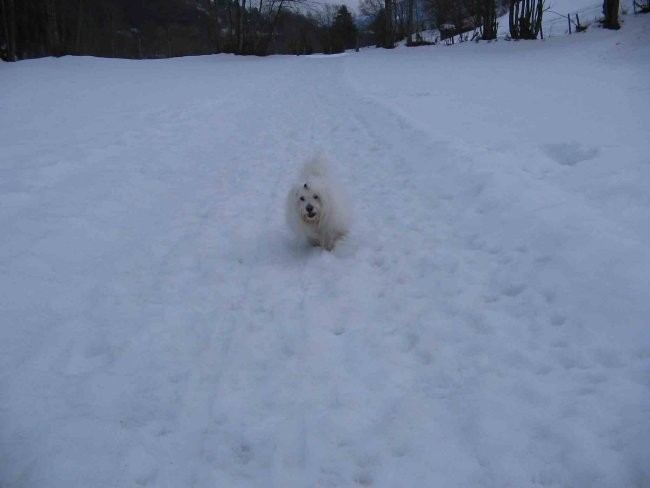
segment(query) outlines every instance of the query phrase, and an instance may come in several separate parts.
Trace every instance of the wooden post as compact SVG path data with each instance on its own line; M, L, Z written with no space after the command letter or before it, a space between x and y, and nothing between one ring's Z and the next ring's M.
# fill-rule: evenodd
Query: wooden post
M580 20L578 15L576 12L576 32L582 32L586 31L588 26L586 25L583 26L580 22Z
M567 14L568 23L569 29L569 34L573 34L572 33L571 23L570 14Z

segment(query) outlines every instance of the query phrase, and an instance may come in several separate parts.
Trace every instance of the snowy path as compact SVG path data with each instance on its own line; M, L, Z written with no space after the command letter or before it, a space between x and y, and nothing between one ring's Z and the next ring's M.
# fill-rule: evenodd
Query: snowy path
M432 106L445 96L413 89L413 120L390 105L388 84L360 90L374 65L399 61L369 53L360 65L350 57L241 59L223 56L144 63L70 58L1 65L3 146L0 186L0 393L0 486L296 486L643 486L649 482L648 420L650 347L648 340L650 253L647 246L649 205L642 183L649 175L646 146L631 149L627 161L612 169L610 161L620 148L534 139L522 148L507 140L492 144L468 137L437 136L418 120L417 97ZM322 149L355 197L354 235L333 254L295 245L289 238L282 212L285 194L304 159ZM427 65L407 58L405 70ZM618 173L617 188L604 185ZM582 161L593 163L588 175Z

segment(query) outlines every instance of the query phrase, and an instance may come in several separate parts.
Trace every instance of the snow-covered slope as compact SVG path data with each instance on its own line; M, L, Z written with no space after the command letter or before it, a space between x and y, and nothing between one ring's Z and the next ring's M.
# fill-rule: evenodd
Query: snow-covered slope
M650 482L650 263L649 18L627 18L624 29L548 41L365 52L337 57L273 57L264 59L218 56L142 62L83 58L47 59L0 65L0 481L2 487L109 487L513 486L648 486ZM282 218L285 195L304 160L322 150L353 196L355 220L351 237L332 254L293 242Z

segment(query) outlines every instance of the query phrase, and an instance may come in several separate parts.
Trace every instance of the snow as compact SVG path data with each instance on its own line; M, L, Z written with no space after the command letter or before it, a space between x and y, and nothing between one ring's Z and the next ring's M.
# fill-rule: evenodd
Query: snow
M620 32L599 31L538 42L501 42L385 51L370 49L344 56L244 58L225 55L154 61L133 61L66 57L0 65L0 487L136 486L176 487L537 486L641 487L650 485L650 260L649 19L629 16ZM350 238L331 253L294 242L283 218L285 196L305 160L321 150L352 193L355 218Z

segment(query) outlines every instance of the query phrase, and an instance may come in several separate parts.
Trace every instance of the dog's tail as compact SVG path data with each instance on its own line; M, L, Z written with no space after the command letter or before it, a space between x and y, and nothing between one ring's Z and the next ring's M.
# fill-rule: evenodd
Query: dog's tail
M325 178L329 176L329 170L328 165L326 161L320 154L307 161L303 168L302 173L302 177L307 180L313 178Z

